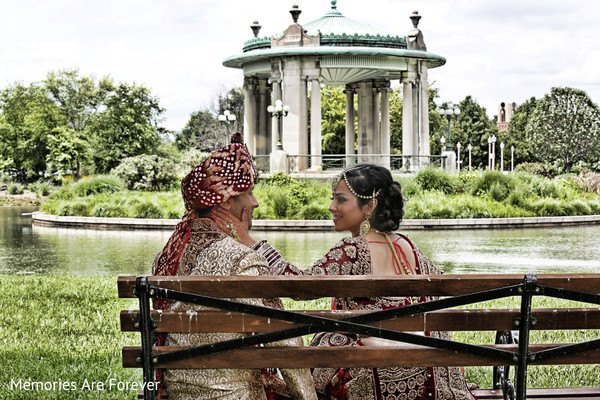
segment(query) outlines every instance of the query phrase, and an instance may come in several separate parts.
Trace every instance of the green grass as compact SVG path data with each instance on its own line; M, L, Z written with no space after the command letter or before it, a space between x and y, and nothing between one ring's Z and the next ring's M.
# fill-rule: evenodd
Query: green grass
M0 370L0 399L135 399L136 390L120 391L116 386L109 390L110 382L126 384L141 381L141 371L137 369L124 369L121 365L121 347L139 343L139 335L120 332L118 315L121 309L137 308L135 301L117 298L116 277L99 276L91 277L61 276L20 276L0 276L0 359L2 363ZM47 385L54 383L56 390L26 390L24 385L20 390L14 385L20 381L41 382ZM70 390L62 390L58 387L61 382ZM97 390L99 383L104 384L104 390Z

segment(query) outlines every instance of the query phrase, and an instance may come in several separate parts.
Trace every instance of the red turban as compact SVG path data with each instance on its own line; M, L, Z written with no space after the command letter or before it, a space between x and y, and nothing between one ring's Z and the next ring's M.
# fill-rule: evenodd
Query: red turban
M251 156L246 148L242 143L241 134L237 133L232 137L231 144L219 150L213 151L208 158L194 168L188 175L183 178L181 188L185 206L187 210L211 207L238 196L249 189L255 181L256 171Z

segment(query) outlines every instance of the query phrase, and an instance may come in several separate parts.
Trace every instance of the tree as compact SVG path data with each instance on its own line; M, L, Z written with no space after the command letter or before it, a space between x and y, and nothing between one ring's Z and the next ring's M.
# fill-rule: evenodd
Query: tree
M473 167L483 167L487 166L488 156L488 138L498 134L497 128L487 115L485 108L480 105L469 95L459 103L460 115L452 117L455 121L451 134L451 138L454 148L459 141L462 144L461 157L462 166L468 166L468 145L471 144L472 148L471 154Z
M345 154L346 106L346 96L343 88L327 86L321 89L321 114L322 154Z
M584 91L572 88L555 87L538 102L526 128L526 134L530 136L537 152L543 161L550 162L557 160L562 162L568 173L572 166L579 161L588 162L594 160L600 150L600 111L598 107Z
M69 140L70 144L61 147L56 141L52 154L59 158L48 161L54 161L53 165L60 165L68 160L76 180L80 176L81 163L87 159L90 133L88 128L95 123L99 108L103 107L108 93L113 87L112 82L108 77L101 79L97 84L94 77L80 76L78 69L48 72L47 78L44 83L51 97L61 111L66 121L66 130L57 131L56 133L63 138ZM61 152L66 149L69 154Z
M235 87L228 90L222 89L214 102L213 110L215 115L222 115L227 110L237 117L230 127L230 133L241 132L243 133L244 121L244 105L245 97L243 89L240 87ZM219 137L225 137L225 128L221 127L222 133Z
M81 138L74 129L66 126L60 126L53 129L48 136L48 152L46 160L51 170L63 170L79 171L81 162L87 161L89 156L89 145L87 141Z
M499 137L503 140L509 149L514 145L514 159L515 165L525 162L537 161L538 154L533 145L531 140L527 135L526 128L531 116L537 105L536 97L532 97L517 108L515 113L511 117L506 134L500 133Z
M0 149L0 170L16 175L17 179L22 182L38 178L40 174L46 171L46 157L48 153L47 144L47 136L54 128L64 123L60 112L54 103L49 99L46 89L38 84L32 84L28 87L19 84L15 84L0 93Z
M125 158L143 154L152 154L157 148L160 142L160 136L159 117L164 111L160 106L157 98L151 95L151 91L143 86L122 83L112 87L105 100L106 109L99 114L97 120L91 129L93 136L92 142L94 166L97 172L104 173L108 172L115 167Z
M175 137L175 141L176 145L179 150L188 150L194 148L205 152L209 152L214 149L224 144L224 135L220 135L222 128L219 127L219 121L207 110L193 112L190 116L190 118L183 129Z

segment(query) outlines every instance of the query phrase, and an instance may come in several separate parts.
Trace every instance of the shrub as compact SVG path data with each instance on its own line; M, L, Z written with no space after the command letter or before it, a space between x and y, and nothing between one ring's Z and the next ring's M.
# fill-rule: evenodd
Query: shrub
M557 166L549 163L521 163L515 167L515 172L526 172L535 174L543 176L551 179L559 174L559 170Z
M122 179L130 190L161 191L168 190L177 184L178 180L176 173L175 164L170 160L153 155L142 155L131 157L124 159L118 167L114 168L112 172Z
M152 202L145 200L147 201L136 202L133 205L131 211L131 217L135 218L162 219L164 215L162 210L159 206Z
M78 201L72 202L66 201L59 204L56 211L57 215L62 216L90 216L90 205L83 201Z
M100 175L88 178L63 186L51 196L55 199L63 199L67 200L76 197L81 197L105 193L115 193L125 189L123 182L117 177L105 175Z
M481 196L487 193L491 194L492 187L495 186L494 190L496 195L500 195L504 200L515 187L515 182L509 175L505 175L499 171L486 171L479 177L472 180L470 193L475 196Z
M508 188L504 185L499 182L494 182L491 186L489 192L491 197L496 201L501 202L505 200L508 196L510 192Z
M281 172L272 175L261 180L266 185L278 187L285 186L290 186L294 184L298 183L298 181L290 176Z
M91 216L96 217L122 218L128 217L128 213L121 205L99 204L94 207L91 212Z
M600 194L600 173L592 172L586 172L588 173L583 173L575 177L574 180L579 186L583 191L585 191Z
M432 190L437 190L447 194L451 194L455 192L456 185L453 181L453 178L446 172L438 169L428 168L419 172L416 177L415 180L420 187L425 191Z
M18 183L12 183L8 185L8 193L12 195L20 195L24 193L24 186Z
M300 218L306 220L326 220L331 218L331 212L327 209L321 206L314 204L310 204L305 206L300 210L299 215Z
M271 204L276 218L286 218L288 214L288 210L290 209L290 203L288 197L283 193L279 192L274 194L271 200Z

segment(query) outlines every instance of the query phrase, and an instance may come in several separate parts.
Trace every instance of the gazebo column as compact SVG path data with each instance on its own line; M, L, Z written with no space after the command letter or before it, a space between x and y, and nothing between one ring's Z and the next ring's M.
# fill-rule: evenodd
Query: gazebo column
M345 137L346 167L353 166L356 162L356 158L349 156L355 154L355 148L356 136L354 122L355 118L354 109L354 94L355 90L349 85L346 85L346 89L344 91L346 95L346 107L345 122L346 122Z
M419 159L412 156L418 155L416 139L415 114L416 114L414 98L414 87L416 80L415 63L408 63L409 70L403 74L402 82L403 84L403 141L402 150L404 167L412 171L419 169L415 162Z
M368 147L369 154L381 154L381 130L380 97L380 87L378 83L374 81L372 92L373 99L372 102L372 111L373 131L372 138L373 139L369 140ZM371 156L370 161L377 164L381 164L381 157L377 156Z
M270 105L271 91L271 87L266 79L263 78L258 80L258 98L256 114L258 115L258 131L256 137L256 155L268 155L272 151L272 147L271 143L273 135L272 134L272 124L270 119L271 117L266 108Z
M426 62L419 61L420 66L419 75L419 87L421 91L420 100L421 101L420 108L420 131L421 155L430 155L429 119L429 102L428 98L429 94L428 89L428 67Z
M381 154L385 154L382 160L382 165L390 170L390 157L386 155L390 154L390 124L389 101L389 88L390 84L388 80L385 87L381 90L381 96Z
M310 137L311 145L310 143L311 153L311 169L320 171L322 168L322 160L321 156L322 152L321 117L321 91L319 77L312 77L311 86L311 133Z
M282 88L284 96L283 100L283 104L289 106L289 112L288 116L283 118L283 123L282 142L284 149L288 154L295 155L299 154L304 155L308 155L308 116L307 83L306 79L302 74L302 66L299 58L292 58L286 60L283 66L284 76L282 84ZM303 170L307 169L307 157L300 157L296 164L296 170Z
M358 155L358 162L362 163L369 160L361 156L363 154L370 154L370 149L369 142L373 140L373 127L374 123L373 112L373 85L371 81L359 83L358 98Z
M256 150L256 138L257 134L256 129L258 120L257 115L256 98L255 93L257 86L257 82L255 78L244 77L244 92L245 96L244 103L244 142L246 143L251 154L257 154Z

